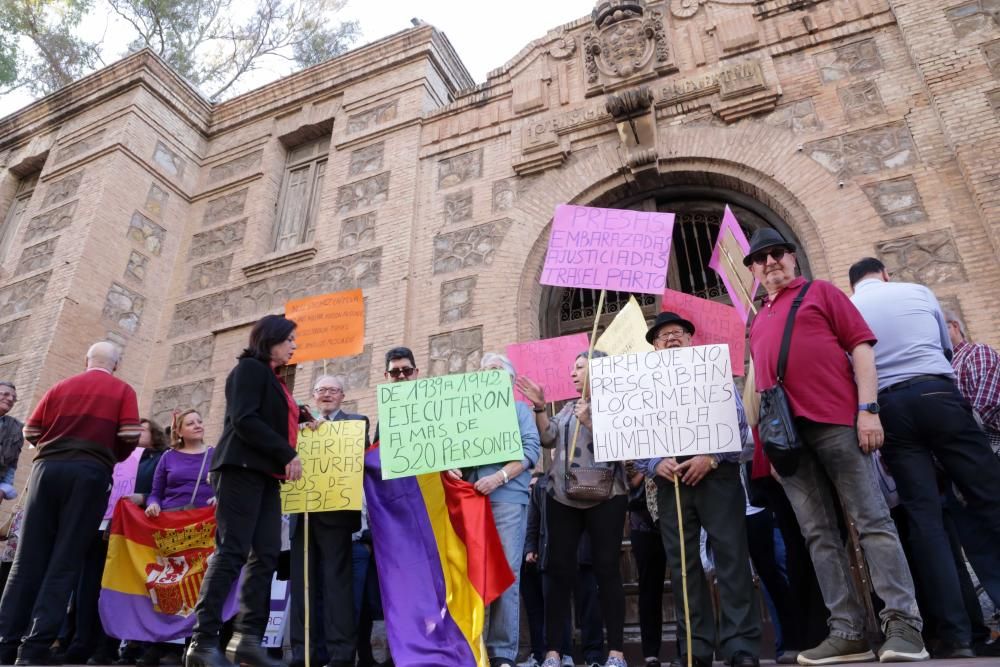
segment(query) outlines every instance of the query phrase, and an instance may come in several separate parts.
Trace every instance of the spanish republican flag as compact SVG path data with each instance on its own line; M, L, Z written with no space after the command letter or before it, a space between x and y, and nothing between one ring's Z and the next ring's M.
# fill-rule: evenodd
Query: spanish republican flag
M99 603L100 618L107 634L120 639L161 642L190 636L195 620L193 613L209 558L214 553L216 524L214 507L162 513L156 518L148 518L141 508L124 499L115 505ZM236 613L235 586L223 608L227 619Z
M439 667L443 665L487 667L488 659L482 634L486 607L514 582L514 576L507 563L487 497L477 493L471 484L437 473L382 481L377 442L366 454L364 486L389 644L393 660L398 667Z

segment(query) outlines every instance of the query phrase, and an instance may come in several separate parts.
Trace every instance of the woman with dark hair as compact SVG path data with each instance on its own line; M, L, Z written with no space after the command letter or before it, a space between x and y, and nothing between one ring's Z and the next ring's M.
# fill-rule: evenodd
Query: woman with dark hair
M277 371L290 360L296 348L294 322L275 314L262 317L251 329L249 344L225 381L226 408L223 431L212 458L211 471L217 506L216 552L209 562L195 610L196 620L193 637L186 655L186 667L232 667L226 658L251 667L279 667L260 646L269 616L270 589L281 547L281 511L278 480L296 480L302 477L302 465L294 450L300 420L307 421ZM239 612L235 622L235 632L223 656L218 646L224 602L245 564L246 572L240 589Z
M154 421L149 419L141 419L140 423L142 430L139 441L137 446L144 450L140 457L134 492L129 498L135 505L145 506L146 497L152 490L153 479L155 470L160 459L169 448L167 435L162 427Z

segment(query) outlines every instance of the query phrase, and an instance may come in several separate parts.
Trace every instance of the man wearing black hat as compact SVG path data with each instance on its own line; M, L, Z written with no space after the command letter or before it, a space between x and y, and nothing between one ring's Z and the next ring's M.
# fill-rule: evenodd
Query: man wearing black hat
M682 655L675 661L675 665L687 665L686 656L690 650L695 667L710 667L717 646L724 659L733 667L754 667L758 666L761 635L759 606L754 594L744 515L746 499L739 477L740 452L722 454L649 459L646 463L646 472L659 488L673 486L675 476L681 480L681 509L685 534L686 563L692 638L692 647L685 646L683 595L675 588L674 598L679 626L678 633ZM657 495L660 528L673 583L682 581L677 509L674 493L669 488ZM691 346L695 328L694 324L673 312L659 313L645 338L657 350ZM712 600L700 557L700 535L702 526L707 531L715 561L720 597L719 625L717 633ZM738 393L734 393L742 442L748 442L749 431L743 406Z
M871 574L871 584L884 605L880 615L886 640L877 653L881 662L924 660L928 658L920 633L922 627L909 568L886 503L873 478L870 453L882 446L884 437L879 415L873 334L860 313L843 292L829 282L796 277L795 246L771 228L755 231L744 263L767 291L763 307L750 325L750 344L758 392L777 386L777 366L785 328L794 301L802 294L801 304L795 315L782 385L802 444L793 467L779 468L780 481L795 512L810 553L826 606L830 609L829 635L818 647L799 653L799 665L822 665L875 659L864 636L865 608L852 582L830 486L831 481L847 513L853 518Z

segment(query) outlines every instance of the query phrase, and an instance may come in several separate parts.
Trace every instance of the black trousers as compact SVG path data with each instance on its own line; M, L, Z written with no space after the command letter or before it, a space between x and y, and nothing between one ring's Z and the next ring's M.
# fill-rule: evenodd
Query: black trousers
M20 655L28 660L46 656L62 625L70 596L78 582L85 554L97 533L108 502L112 471L100 462L52 460L42 459L34 463L27 494L19 546L0 604L0 646L8 651L20 643Z
M640 632L643 657L659 657L662 641L662 608L666 567L666 557L660 532L654 532L633 530L630 535L633 555L636 562L638 577L638 604Z
M245 564L246 574L240 590L239 611L234 630L253 637L263 637L269 617L271 581L277 566L281 543L281 512L278 480L260 472L227 466L214 472L212 481L217 503L216 551L208 566L195 609L196 619L193 635L200 641L215 641L222 627L223 604Z
M74 595L75 620L73 638L66 651L68 659L84 662L93 655L113 655L107 651L109 643L100 618L98 607L101 584L108 547L108 542L100 531L93 536L84 558L84 563ZM117 647L118 640L112 640L110 646Z
M748 544L750 557L764 587L770 596L777 613L782 636L782 644L779 648L779 653L788 650L800 651L811 647L797 644L802 634L797 617L799 611L792 605L792 596L788 582L781 572L776 558L774 534L774 522L771 510L765 509L746 517Z

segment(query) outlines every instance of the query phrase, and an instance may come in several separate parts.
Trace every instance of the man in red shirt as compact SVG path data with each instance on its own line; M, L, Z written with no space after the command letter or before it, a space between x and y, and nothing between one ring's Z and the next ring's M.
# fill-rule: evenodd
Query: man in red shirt
M871 660L875 658L864 636L865 608L852 583L846 552L840 535L830 481L857 526L876 594L886 603L880 615L887 640L879 650L880 662L923 660L929 658L920 635L922 623L915 599L912 578L889 511L874 481L869 454L883 445L884 435L878 414L877 387L873 345L877 341L859 312L843 292L827 281L813 281L796 315L783 384L803 447L794 473L780 477L781 483L793 507L810 552L824 600L830 612L830 635L817 647L798 654L799 665L820 665ZM796 275L795 247L772 228L755 231L744 263L768 292L763 307L750 325L750 343L758 392L776 385L777 362L785 326L792 302L807 281Z
M99 527L108 502L114 464L128 458L136 445L141 431L134 389L113 376L119 360L119 351L112 343L98 342L87 351L86 371L56 384L43 396L24 426L24 437L38 448L28 488L19 546L0 605L0 663L23 666L53 664L50 649L64 620L68 599L77 582L84 555Z

